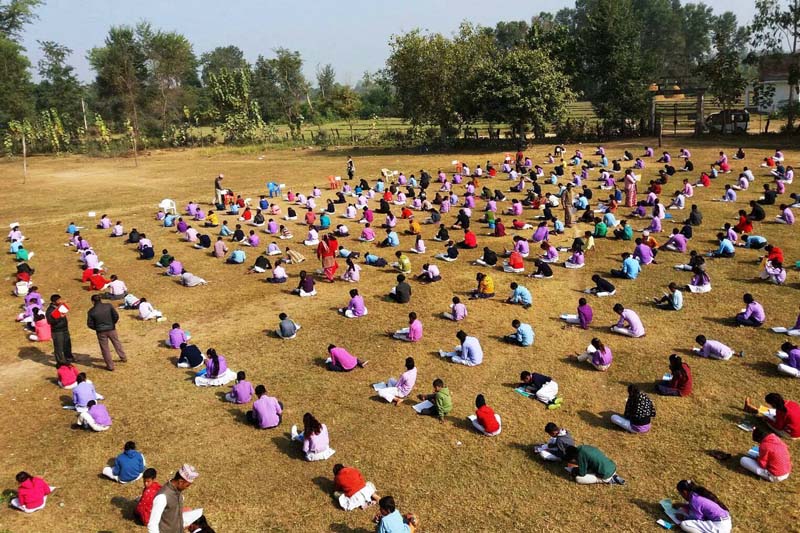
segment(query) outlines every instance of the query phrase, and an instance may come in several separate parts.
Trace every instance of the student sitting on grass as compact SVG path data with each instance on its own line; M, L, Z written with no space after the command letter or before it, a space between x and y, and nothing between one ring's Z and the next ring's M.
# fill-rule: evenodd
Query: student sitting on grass
M197 375L194 380L196 386L202 387L207 386L220 386L225 385L235 379L237 374L228 368L227 362L225 357L218 354L214 348L209 348L206 353L207 358L205 362L205 371Z
M315 461L326 460L336 453L330 446L328 430L325 424L320 423L311 413L305 413L303 417L303 424L304 428L302 433L298 433L297 425L293 425L290 432L292 440L302 442L302 450L307 461Z
M312 276L309 276L305 270L304 270L299 273L300 280L297 287L292 292L302 297L308 297L315 296L317 293L315 289L315 282Z
M443 313L443 317L449 320L458 321L464 320L467 316L467 310L466 305L462 303L459 297L455 296L452 298L452 302L450 306L451 311Z
M417 370L415 366L415 360L411 357L407 357L405 361L405 366L406 370L400 376L399 381L393 378L389 378L386 383L387 386L377 391L377 394L388 402L398 405L410 394L415 384L417 376Z
M589 294L593 294L599 297L613 296L616 292L615 286L610 282L598 274L594 274L591 279L595 283L595 287L590 288L585 290L584 293Z
M740 326L761 327L766 319L763 306L755 300L751 293L745 293L743 296L743 300L746 305L746 308L735 316L736 323Z
M238 371L237 374L236 382L232 387L230 392L225 394L225 400L232 403L241 404L249 403L252 397L255 393L252 383L247 380L245 371Z
M455 347L454 351L448 352L439 349L440 356L444 358L450 358L453 363L462 364L466 366L476 366L481 364L483 359L483 351L479 341L476 337L467 336L466 332L459 330L456 335L461 344Z
M690 480L681 480L677 485L677 490L688 503L688 505L674 506L678 511L678 516L681 520L680 528L684 531L690 533L730 533L732 529L730 514L727 507L710 491Z
M349 291L350 299L346 308L340 308L338 312L348 318L356 318L366 316L368 311L365 305L363 297L359 293L358 289L352 289Z
M327 349L329 354L329 357L326 363L328 370L339 372L347 372L351 371L357 367L362 368L368 364L368 361L363 361L350 354L346 349L329 344Z
M668 286L669 292L660 298L655 298L653 299L656 306L661 309L678 311L682 309L683 303L683 296L676 283L670 282Z
M494 436L499 435L502 429L500 416L495 413L492 408L487 405L483 394L478 394L475 400L476 411L475 415L468 417L473 426L477 430L485 436Z
M529 309L532 305L532 296L529 290L525 287L513 281L510 285L512 292L507 301L507 303L514 304L520 304L525 309Z
M692 348L692 351L702 357L723 360L729 360L736 351L719 341L707 339L704 335L698 335L696 338L696 343L700 345L700 348ZM743 352L739 352L739 356L743 356Z
M425 395L421 394L417 396L420 401L430 401L433 405L421 411L420 414L422 415L438 417L439 421L443 423L445 416L451 412L452 408L452 399L450 391L445 385L442 379L436 378L432 384L434 393Z
M573 315L571 314L563 314L559 317L565 321L568 326L577 325L586 331L593 320L593 310L588 304L585 298L581 297L578 302L577 313Z
M692 390L692 377L691 370L688 364L683 362L682 358L676 354L669 355L669 379L665 380L659 380L656 384L656 390L658 394L665 396L687 396L691 394Z
M576 446L574 440L568 430L561 428L553 422L548 422L543 430L550 436L548 442L534 447L535 450L542 459L555 462L563 460L566 453L567 448Z
M124 444L124 450L115 458L113 467L106 466L102 471L102 475L114 481L124 484L132 482L141 478L145 469L146 462L144 457L136 448L136 443L133 441L129 441Z
M504 336L503 340L509 343L524 347L530 346L534 343L535 335L533 328L530 324L524 323L517 319L513 319L511 324L515 331L514 333Z
M376 525L376 533L416 533L418 525L417 519L413 514L408 514L404 516L397 510L395 501L392 496L385 496L379 500L379 511L373 519L373 521Z
M409 326L394 332L390 332L389 334L392 338L409 342L417 342L422 338L423 328L422 322L417 318L417 314L414 312L410 312L408 316Z
M777 482L786 480L791 472L791 457L787 446L775 433L768 433L757 427L752 431L752 440L758 444L758 455L757 460L747 455L743 456L740 460L740 464L743 468L760 477L770 482Z
M16 480L18 484L17 496L9 502L11 507L19 510L25 513L32 513L41 510L46 506L47 497L57 488L49 485L42 477L34 477L23 471L16 474Z
M198 347L195 345L184 342L180 344L180 348L181 352L176 364L180 368L196 368L203 364L205 359Z
M777 354L781 361L777 366L777 368L780 373L794 377L800 377L800 347L796 346L789 342L782 343L781 349Z
M246 412L246 418L247 422L260 429L270 429L279 426L282 421L283 403L279 401L274 397L268 396L266 387L262 384L257 385L254 392L257 398L253 403L253 409Z
M656 411L651 399L632 384L628 386L628 395L623 416L615 414L611 416L611 422L632 433L645 433L649 431L651 427L651 418L656 416Z
M559 407L563 400L558 395L559 388L557 383L549 376L535 372L523 371L520 375L521 384L520 386L526 394L532 395L539 401L546 405L550 409L555 409Z
M605 371L610 367L613 360L613 356L611 350L606 346L597 338L593 338L586 351L582 354L574 354L578 361L583 362L589 362L596 370Z
M333 466L334 482L334 497L338 502L341 508L348 512L358 508L365 509L370 506L375 504L379 499L374 484L366 480L358 469L354 467L346 467L340 463Z
M800 405L793 401L784 400L780 394L773 392L766 395L765 400L770 409L760 408L754 405L749 397L745 400L744 410L749 413L759 414L765 418L768 426L779 435L786 438L796 439L800 438Z
M622 304L618 303L613 306L613 311L619 315L619 320L615 325L611 327L611 331L617 333L630 337L639 338L645 336L645 329L641 320L637 313L630 309L626 309Z
M98 404L96 400L90 400L87 404L87 410L79 413L76 424L73 427L77 428L90 429L96 432L101 432L106 431L110 428L112 421L107 409L104 405Z
M588 445L576 446L571 446L566 449L564 455L564 461L569 464L568 471L577 483L583 485L603 483L625 485L625 480L618 476L616 464L598 449Z
M134 511L139 523L146 526L149 521L153 505L153 500L160 490L162 486L156 481L157 475L157 471L153 468L147 468L144 472L142 477L144 485L142 493L138 500L137 504Z

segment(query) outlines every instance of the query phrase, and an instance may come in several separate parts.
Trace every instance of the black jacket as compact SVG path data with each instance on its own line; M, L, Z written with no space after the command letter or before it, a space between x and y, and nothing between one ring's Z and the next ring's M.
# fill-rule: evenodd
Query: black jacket
M51 328L51 331L58 331L62 332L64 331L68 331L68 320L66 316L62 316L59 318L54 318L53 313L57 308L56 304L51 303L47 309L45 313L46 319Z
M87 315L87 327L97 332L111 331L115 329L115 325L119 319L119 315L113 305L109 303L96 303L89 311Z

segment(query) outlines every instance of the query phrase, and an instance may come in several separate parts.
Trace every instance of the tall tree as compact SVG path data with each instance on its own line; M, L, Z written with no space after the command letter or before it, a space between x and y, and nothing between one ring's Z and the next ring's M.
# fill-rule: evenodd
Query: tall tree
M96 83L99 96L108 99L119 123L127 119L131 120L135 138L140 135L140 111L142 107L148 74L146 62L147 56L142 42L133 27L128 26L117 26L110 29L105 41L105 46L91 49L88 55L89 60L96 73Z
M337 117L345 121L349 125L351 142L355 142L353 131L353 127L354 121L358 118L360 110L361 103L359 95L350 87L346 85L337 85L333 90L332 99L334 112Z
M632 0L581 0L585 22L580 25L580 46L583 51L585 72L592 83L586 94L598 116L614 127L623 127L628 121L644 118L647 110L647 82L644 76L644 68L640 51L640 30L637 20L629 16L633 11Z
M374 117L383 117L396 116L394 113L394 90L390 82L387 78L384 71L373 74L365 72L362 78L356 85L355 90L360 96L361 103L359 113L361 119L368 119Z
M174 32L153 31L148 25L140 30L142 42L147 59L149 82L156 96L157 108L156 113L160 120L162 131L166 130L169 124L182 115L182 111L192 93L191 88L199 85L197 74L197 60L191 44L185 36Z
M0 35L11 40L17 40L20 36L23 28L39 17L34 13L34 9L43 4L44 0L4 0L0 2Z
M244 52L236 46L230 45L223 47L218 47L211 51L202 54L200 60L201 69L202 69L201 79L204 86L208 85L209 78L212 73L217 73L224 68L231 72L241 69L246 69L250 67L244 57Z
M742 53L745 35L738 26L735 15L730 12L726 12L717 21L713 38L715 55L703 65L702 70L708 85L709 92L714 96L724 110L731 110L743 94L747 81L742 70Z
M335 92L337 88L336 77L335 71L331 64L327 64L322 67L318 66L316 72L317 85L316 106L316 112L322 117L330 119L335 115L334 102Z
M21 120L32 113L33 109L31 93L32 85L29 70L30 64L24 53L24 49L17 43L5 37L0 37L0 126L5 126L12 120Z
M521 48L501 52L499 56L481 65L482 77L473 90L482 110L484 119L494 123L501 122L512 124L520 135L523 135L527 125L531 126L536 137L543 138L549 124L559 119L566 110L565 104L574 98L574 94L569 87L569 80L559 72L558 66L544 49L533 50Z
M790 0L785 4L780 0L755 0L756 13L749 29L752 47L760 54L777 54L788 50L789 55L788 82L789 86L788 111L788 119L787 130L792 131L794 127L795 109L795 103L800 81L800 62L797 55L800 44L800 0Z
M309 102L309 85L302 72L303 61L299 52L283 48L279 48L274 51L276 57L269 59L259 56L254 67L254 97L267 117L272 120L283 119L288 124L293 136L299 135L303 124L306 119L302 112L303 101Z
M251 86L251 77L250 70L241 68L231 71L223 67L219 72L209 74L208 87L215 109L216 119L221 122L225 140L233 142L256 142L260 139L265 127L258 104L253 97Z
M81 122L83 89L74 72L74 68L67 62L67 58L72 54L72 50L65 46L52 41L39 41L42 57L38 63L38 74L41 79L35 89L37 109L44 110L55 109L75 123Z
M526 38L529 28L528 23L522 19L518 21L501 21L497 23L494 29L494 34L497 46L502 49L507 50L521 46L525 43Z

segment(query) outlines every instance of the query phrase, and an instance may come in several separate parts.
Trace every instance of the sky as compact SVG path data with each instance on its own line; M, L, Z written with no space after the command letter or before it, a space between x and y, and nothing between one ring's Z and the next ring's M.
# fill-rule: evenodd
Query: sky
M375 71L383 67L389 52L389 36L418 28L451 36L463 20L486 26L493 26L500 20L527 20L542 11L554 12L561 8L574 5L574 0L367 0L314 0L310 1L264 0L139 0L124 2L120 0L48 0L37 11L39 19L26 28L23 41L34 69L41 55L37 41L53 40L74 50L70 60L82 82L89 82L95 77L86 58L87 51L104 43L109 27L146 20L155 28L183 33L194 46L197 56L218 46L235 45L243 50L248 61L252 63L259 55L270 56L273 49L281 47L299 51L304 59L304 71L309 80L314 80L317 66L333 64L339 82L355 85L365 71ZM750 23L754 10L754 0L706 0L715 12L734 11L741 24Z

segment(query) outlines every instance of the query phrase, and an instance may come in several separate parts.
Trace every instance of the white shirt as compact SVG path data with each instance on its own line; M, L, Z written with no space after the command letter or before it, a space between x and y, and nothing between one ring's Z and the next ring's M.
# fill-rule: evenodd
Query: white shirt
M112 281L108 284L108 290L110 294L117 296L125 294L127 292L127 288L124 282L119 279Z
M147 529L148 533L160 533L160 529L159 524L163 513L166 507L167 501L165 494L158 494L153 498L152 508L149 521L147 525Z

